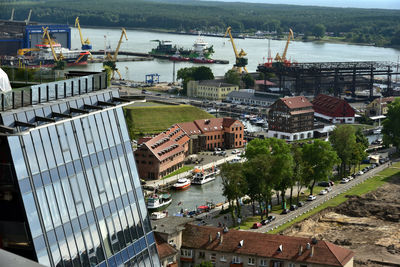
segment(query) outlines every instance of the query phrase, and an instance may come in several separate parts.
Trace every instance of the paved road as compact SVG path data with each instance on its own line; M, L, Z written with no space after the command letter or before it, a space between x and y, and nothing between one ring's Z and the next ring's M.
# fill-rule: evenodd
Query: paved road
M292 220L305 213L313 209L327 201L332 198L342 193L347 191L354 186L359 184L370 178L386 168L389 167L389 162L379 166L369 171L365 174L360 176L356 176L356 178L349 182L345 184L337 184L333 187L332 191L325 195L317 195L316 200L312 201L308 201L305 206L300 208L285 215L276 215L276 220L269 224L253 230L251 231L262 232L267 232L287 222Z

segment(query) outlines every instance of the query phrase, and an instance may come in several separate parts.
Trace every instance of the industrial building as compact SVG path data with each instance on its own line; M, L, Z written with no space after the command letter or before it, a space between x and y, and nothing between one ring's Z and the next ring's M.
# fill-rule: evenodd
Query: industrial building
M63 46L61 47L71 48L71 28L67 25L57 25L39 24L32 22L22 21L18 21L0 20L0 56L16 56L18 49L34 47L36 44L40 44L42 42L43 28L49 27L48 28L49 33Z
M133 102L120 97L118 89L107 89L106 73L99 73L31 87L23 94L12 93L11 103L7 101L8 93L1 93L0 132L0 227L0 247L46 266L80 266L84 267L129 266L142 266L159 267L160 263L134 159L133 152L122 108Z

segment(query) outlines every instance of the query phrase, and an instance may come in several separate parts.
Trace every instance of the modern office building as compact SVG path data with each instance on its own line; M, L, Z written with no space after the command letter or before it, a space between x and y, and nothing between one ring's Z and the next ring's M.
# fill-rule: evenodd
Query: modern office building
M121 98L117 89L107 89L105 73L100 73L31 87L24 91L0 94L0 194L0 246L4 249L38 262L46 266L82 267L91 266L160 266L155 240L150 224L123 113L122 107L129 104L128 100Z

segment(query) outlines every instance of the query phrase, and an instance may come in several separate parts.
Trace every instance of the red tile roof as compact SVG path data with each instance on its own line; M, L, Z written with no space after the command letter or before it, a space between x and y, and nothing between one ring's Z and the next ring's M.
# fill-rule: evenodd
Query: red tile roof
M206 119L196 120L193 122L188 122L175 124L178 126L188 135L198 135L206 132L215 131L221 131L225 128L231 127L231 125L235 123L240 123L242 126L241 122L235 119L228 117L224 117L226 118L216 118Z
M183 123L179 123L177 124L186 134L190 136L191 135L197 135L201 134L201 132L197 126L194 122L185 122Z
M313 107L315 112L321 114L331 117L353 117L355 116L355 112L353 108L343 99L340 99L332 96L321 94L320 94L312 101Z
M239 254L278 259L287 260L298 262L310 263L335 266L344 266L347 262L353 258L354 254L351 250L339 247L329 242L319 240L315 245L310 238L303 238L279 235L266 234L246 231L230 230L226 233L223 233L223 229L214 227L200 226L187 224L183 234L183 239L182 248L200 249L214 251ZM306 249L307 243L311 244L313 248L313 255L311 255L312 249ZM221 244L217 236L219 231L223 239ZM299 256L299 249L302 245L303 252ZM243 246L239 246L240 240L243 240ZM212 242L208 242L210 234L212 238ZM278 249L282 244L282 250L280 253Z
M154 233L156 244L156 245L160 259L163 259L174 255L177 254L178 251L173 247L166 242L155 232Z
M221 131L224 129L223 122L224 119L222 118L211 118L213 119L209 119L195 120L194 122L200 130L202 133L214 131Z
M305 96L296 96L294 97L287 97L279 99L291 109L303 108L308 107L312 107L312 105Z

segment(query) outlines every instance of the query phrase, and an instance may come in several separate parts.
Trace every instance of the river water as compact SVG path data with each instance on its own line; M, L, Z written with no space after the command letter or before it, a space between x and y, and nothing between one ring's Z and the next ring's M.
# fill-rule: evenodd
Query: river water
M366 46L339 44L320 44L308 42L292 42L288 51L288 57L299 62L357 61L395 61L400 54L399 50ZM225 198L222 194L222 179L219 177L212 182L201 186L191 186L188 190L172 192L173 202L167 210L170 214L174 214L183 209L193 210L209 201L216 203L224 202ZM158 44L150 40L169 40L181 47L190 48L197 38L196 36L160 33L134 30L127 30L128 41L124 41L121 46L121 51L148 52ZM160 74L160 81L172 82L173 73L173 62L155 59L154 61L131 62L120 62L116 64L125 80L145 81L145 74L154 73ZM208 65L212 70L215 76L221 76L232 67L235 58L231 45L228 39L212 37L203 37L209 44L214 46L215 53L213 57L217 59L225 59L230 61L229 65L212 64ZM248 54L249 64L247 69L251 72L256 71L257 65L263 62L263 57L267 58L268 48L268 41L256 39L236 39L235 43L238 49L243 48ZM105 43L115 49L121 34L120 29L94 29L82 28L84 38L89 38L92 43L94 51L104 49ZM273 57L278 51L281 55L285 45L285 41L270 40L271 49ZM99 71L103 68L101 62L73 68L94 71ZM72 48L80 49L79 33L74 27L72 33ZM193 63L179 62L176 65L176 71L180 68L193 66ZM378 137L369 137L370 143ZM261 130L255 127L255 131ZM107 36L106 43L104 36Z
M287 57L298 62L321 62L344 61L396 61L400 54L399 50L388 48L381 48L369 46L325 43L303 42L292 42L289 47ZM135 30L127 30L128 41L124 40L120 49L121 51L144 52L148 52L157 46L157 42L152 42L152 40L168 40L180 47L191 48L198 36L161 33ZM173 65L172 61L155 59L154 61L131 62L119 62L117 65L124 79L139 81L145 81L145 74L156 73L160 74L160 81L172 82L173 76ZM229 39L217 37L204 37L204 40L214 47L215 52L212 58L229 60L230 64L208 64L215 76L221 76L231 68L235 59L232 47ZM256 71L257 65L264 62L263 58L267 58L268 54L268 40L264 39L235 39L235 43L238 50L243 49L248 55L248 70L252 72ZM100 50L105 48L105 44L115 50L121 34L121 29L109 29L99 28L95 29L83 28L82 31L85 38L89 38L93 46L93 50ZM270 44L273 58L278 51L281 55L287 41L271 40ZM72 28L72 48L76 49L80 48L79 34L76 28ZM102 63L97 63L86 66L73 67L76 69L83 69L93 71L97 71L102 69ZM176 62L176 71L181 68L193 66L193 63L185 62Z

